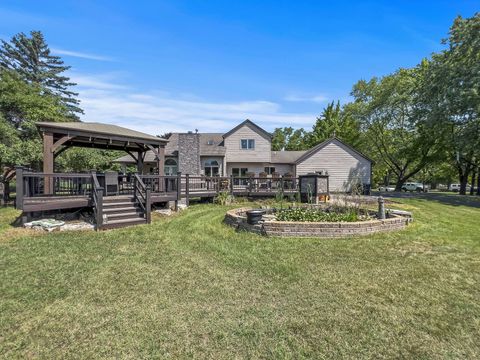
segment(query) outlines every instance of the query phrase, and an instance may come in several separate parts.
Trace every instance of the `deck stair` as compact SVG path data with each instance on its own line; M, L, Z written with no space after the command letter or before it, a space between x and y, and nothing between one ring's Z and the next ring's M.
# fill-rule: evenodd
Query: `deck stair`
M105 196L103 199L103 214L102 212L103 220L102 229L109 229L141 224L145 224L146 222L145 216L142 208L134 201L134 197L129 195L122 195L118 196Z

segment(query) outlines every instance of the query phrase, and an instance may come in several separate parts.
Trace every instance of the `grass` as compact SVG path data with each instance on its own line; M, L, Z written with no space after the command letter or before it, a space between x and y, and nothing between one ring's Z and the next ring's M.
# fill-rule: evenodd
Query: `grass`
M266 238L248 233L237 233L221 223L227 207L216 205L197 205L171 218L155 218L154 224L97 233L54 233L31 236L17 231L0 243L0 356L7 358L39 357L44 358L251 358L479 358L480 353L480 239L478 222L480 210L472 207L443 205L433 201L407 199L401 207L413 211L416 221L405 231L366 237L328 240ZM7 223L12 217L12 209L0 209L0 220ZM0 237L11 231L2 223Z

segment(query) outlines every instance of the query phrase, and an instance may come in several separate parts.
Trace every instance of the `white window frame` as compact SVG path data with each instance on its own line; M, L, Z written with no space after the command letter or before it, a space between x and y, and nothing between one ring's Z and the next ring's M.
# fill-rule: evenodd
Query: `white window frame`
M255 139L241 139L240 142L240 148L243 150L254 150L255 148ZM244 141L246 146L244 148Z

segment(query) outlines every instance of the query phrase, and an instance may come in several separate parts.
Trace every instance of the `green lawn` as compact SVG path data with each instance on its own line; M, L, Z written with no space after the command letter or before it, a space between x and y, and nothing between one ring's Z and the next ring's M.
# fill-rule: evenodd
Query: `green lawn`
M403 200L404 208L413 210L416 220L408 229L401 232L365 237L332 240L267 238L247 233L237 233L221 223L227 207L215 205L196 205L177 216L166 219L154 218L154 224L104 232L58 233L27 236L0 223L0 356L8 358L179 358L338 358L479 358L480 352L480 208L444 205L428 200ZM10 209L0 209L0 220L6 224L16 215Z

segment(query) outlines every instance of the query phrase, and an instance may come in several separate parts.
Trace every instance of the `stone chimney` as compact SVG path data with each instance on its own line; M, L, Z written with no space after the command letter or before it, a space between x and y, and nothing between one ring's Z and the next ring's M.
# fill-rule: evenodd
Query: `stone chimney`
M180 133L178 141L178 171L182 172L182 174L200 175L201 166L200 165L200 135L197 133L189 132L187 133Z

